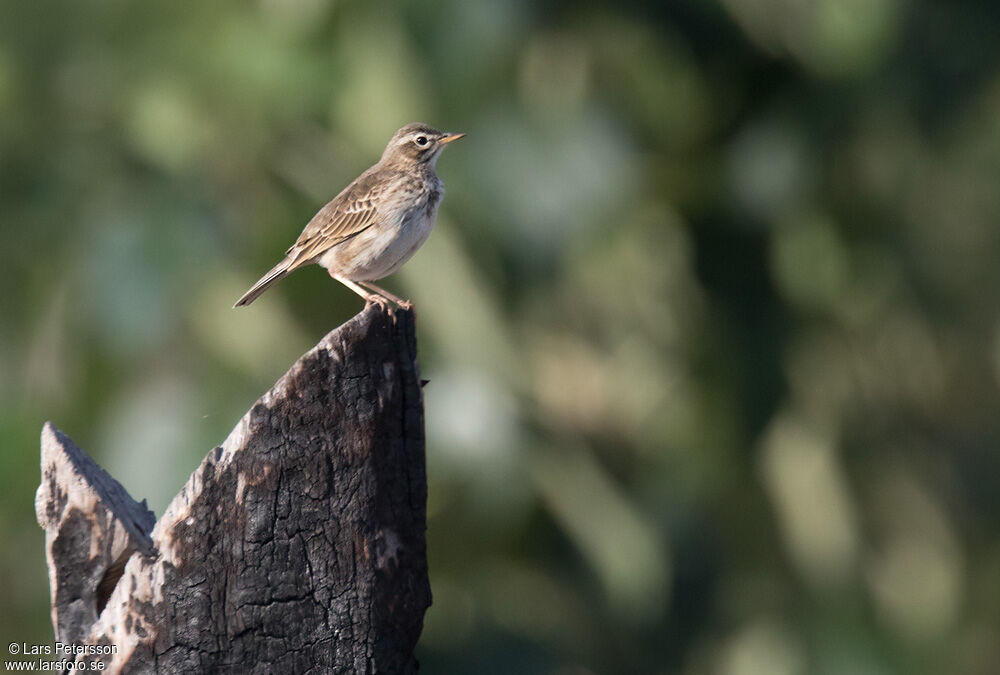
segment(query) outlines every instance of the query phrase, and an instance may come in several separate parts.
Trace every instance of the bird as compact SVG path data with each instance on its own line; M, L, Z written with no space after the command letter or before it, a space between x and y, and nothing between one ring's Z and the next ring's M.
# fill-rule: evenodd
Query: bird
M272 285L293 271L313 263L323 266L332 277L371 303L391 309L390 302L406 310L413 305L372 283L396 272L427 239L436 220L438 209L445 193L444 184L436 173L436 163L446 146L467 134L440 131L424 123L411 123L397 130L388 143L379 161L359 176L316 213L280 262L264 275L235 303L234 308L249 305Z

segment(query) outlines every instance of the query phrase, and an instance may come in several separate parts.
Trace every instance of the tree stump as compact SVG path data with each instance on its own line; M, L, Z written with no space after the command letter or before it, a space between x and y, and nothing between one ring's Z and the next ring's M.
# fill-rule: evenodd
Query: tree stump
M416 673L414 650L431 597L426 564L426 486L421 385L415 358L414 316L409 310L389 315L373 305L331 333L305 355L248 411L223 444L210 452L159 520L49 422L42 431L42 481L35 501L38 520L45 530L53 619L57 642L94 646L114 654L79 654L79 662L103 661L108 672L137 673Z

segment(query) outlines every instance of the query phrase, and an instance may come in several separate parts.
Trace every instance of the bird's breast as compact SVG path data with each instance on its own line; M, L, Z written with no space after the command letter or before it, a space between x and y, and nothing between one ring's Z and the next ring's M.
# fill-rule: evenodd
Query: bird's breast
M386 200L381 207L378 222L351 240L333 248L320 261L321 265L347 275L350 279L373 281L390 275L405 263L427 239L436 219L439 206L444 194L443 184L435 177L431 180L399 189L393 199Z

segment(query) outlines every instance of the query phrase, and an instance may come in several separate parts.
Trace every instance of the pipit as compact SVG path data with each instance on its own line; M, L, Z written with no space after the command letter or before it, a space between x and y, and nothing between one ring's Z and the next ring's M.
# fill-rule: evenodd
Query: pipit
M285 258L262 277L233 306L248 305L278 280L300 267L314 263L326 268L330 276L365 298L367 304L373 302L385 307L390 302L408 309L412 304L371 283L396 272L425 241L433 227L444 192L444 185L435 172L437 159L447 145L466 134L442 132L422 123L413 123L400 128L388 143L378 163L364 172L320 210L306 226L296 242L286 251Z

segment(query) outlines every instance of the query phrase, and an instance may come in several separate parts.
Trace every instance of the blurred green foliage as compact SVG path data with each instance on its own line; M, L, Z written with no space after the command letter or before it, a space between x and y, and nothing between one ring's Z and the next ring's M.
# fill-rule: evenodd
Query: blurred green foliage
M427 673L657 673L738 675L995 673L1000 666L1000 309L1000 6L987 0L695 0L587 3L426 0L404 3L290 0L198 2L4 2L0 24L0 297L0 579L0 634L10 642L51 640L41 532L32 511L41 423L51 418L158 512L258 395L303 351L360 307L359 299L312 267L283 281L247 311L229 306L278 257L320 205L375 159L395 128L416 119L470 134L439 163L450 193L431 241L388 286L416 300L426 391L430 495L428 531L434 599L418 654Z

